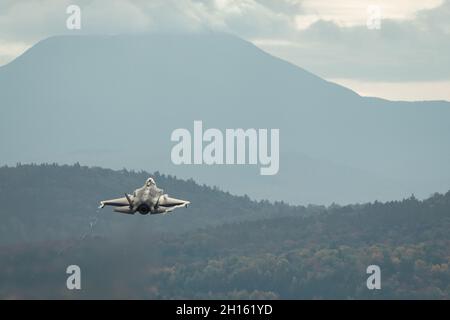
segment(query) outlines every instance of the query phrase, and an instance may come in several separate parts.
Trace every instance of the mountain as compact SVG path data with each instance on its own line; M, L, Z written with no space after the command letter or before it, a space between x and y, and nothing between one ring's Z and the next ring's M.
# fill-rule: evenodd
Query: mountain
M450 103L442 101L422 102L395 102L360 96L345 88L326 81L298 67L267 54L250 43L230 35L212 34L169 34L98 36L58 36L43 40L12 62L0 68L0 147L3 164L53 162L71 164L78 162L86 165L163 172L216 186L235 194L247 194L256 199L284 200L294 204L318 204L362 202L403 198L413 193L421 198L435 191L445 192L450 184L450 125ZM241 166L173 165L170 156L174 142L169 139L176 128L186 128L193 132L193 120L202 120L205 128L231 129L238 128L280 128L280 171L275 176L260 176L258 166Z
M450 192L435 195L421 202L414 197L385 203L376 202L358 205L319 207L293 207L282 203L254 202L245 197L238 197L194 183L155 173L156 181L172 195L179 195L192 201L191 207L166 215L133 216L114 213L107 209L97 212L96 208L99 198L116 195L141 183L149 175L144 172L117 171L79 166L28 165L11 168L0 168L0 198L2 205L0 212L0 298L69 299L77 298L150 299L164 298L219 299L449 299L450 295ZM66 287L66 268L74 263L81 268L81 290L69 291ZM381 270L381 290L367 290L368 265L378 265Z

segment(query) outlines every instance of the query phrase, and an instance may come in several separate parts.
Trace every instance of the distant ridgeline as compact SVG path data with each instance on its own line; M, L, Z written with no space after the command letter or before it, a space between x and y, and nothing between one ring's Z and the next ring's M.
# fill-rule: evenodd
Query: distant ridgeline
M177 232L195 229L207 226L243 220L304 213L306 208L290 206L282 202L270 203L266 201L255 202L250 200L248 196L234 196L217 188L198 185L192 180L181 180L169 175L164 175L157 172L153 173L128 171L124 169L120 171L98 168L89 168L76 164L72 166L52 164L34 165L19 165L15 167L0 167L0 198L2 202L0 232L1 244L26 241L42 241L78 238L84 234L93 235L115 236L119 234L126 234L140 230L144 232ZM113 212L109 209L97 210L100 200L121 196L126 192L131 192L142 185L149 176L154 177L158 186L170 195L191 201L192 205L185 210L161 217L153 216L125 216ZM89 227L95 221L95 228Z
M220 190L216 187L200 186L192 180L183 180L157 172L153 173L129 171L125 169L118 171L94 167L80 166L77 162L74 166L53 164L5 166L0 168L0 200L2 204L0 212L2 220L0 236L1 244L32 241L43 241L75 239L83 235L109 236L126 235L131 232L159 232L166 233L187 231L214 225L241 221L291 216L305 216L339 210L343 213L382 205L377 201L373 204L362 205L358 204L344 207L333 205L328 208L320 205L291 206L283 202L253 201L246 195L238 196ZM99 200L120 196L126 192L131 192L142 185L149 176L154 177L159 187L163 188L166 193L191 201L192 205L188 209L164 216L125 216L106 209L98 211ZM413 197L408 200L418 205L428 203L418 201ZM390 202L383 205L390 208L390 204L400 204L404 202ZM403 217L409 221L411 217ZM95 221L95 227L91 226Z
M99 199L112 197L140 186L149 174L145 172L116 171L78 166L39 165L20 165L14 168L0 167L1 230L0 263L0 298L34 297L67 298L73 297L94 298L251 298L259 299L297 298L450 298L450 193L433 195L422 202L413 197L399 201L341 206L290 206L283 203L255 202L244 196L240 197L208 187L157 173L153 175L159 185L169 193L193 202L188 209L163 216L120 215L106 210L98 212L96 208ZM75 263L79 265L83 271L83 290L72 292L64 290L66 266ZM381 266L382 290L368 290L366 286L366 267L373 264Z

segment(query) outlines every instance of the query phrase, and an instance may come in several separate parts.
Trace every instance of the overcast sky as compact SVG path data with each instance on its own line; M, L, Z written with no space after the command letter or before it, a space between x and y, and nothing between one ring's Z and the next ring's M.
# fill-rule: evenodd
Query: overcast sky
M125 33L170 31L177 32L200 32L204 30L215 30L233 33L254 43L262 49L302 67L326 79L346 85L363 95L377 96L398 100L416 100L445 99L450 101L450 0L241 0L91 0L0 0L0 65L7 63L38 41L52 35L74 33ZM82 12L82 28L79 32L66 30L66 7L71 4L79 5ZM381 16L379 29L370 28L375 20L371 19L378 9Z

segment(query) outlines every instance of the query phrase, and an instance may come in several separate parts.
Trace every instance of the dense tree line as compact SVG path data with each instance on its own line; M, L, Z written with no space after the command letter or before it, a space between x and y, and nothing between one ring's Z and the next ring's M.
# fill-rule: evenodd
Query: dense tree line
M50 166L23 166L0 169L1 193L9 192L4 179L18 188L20 194L32 197L36 189L25 182L38 175L46 188L59 193L55 196L56 208L63 210L71 204L76 208L62 216L73 225L74 232L65 230L61 237L41 237L43 241L30 241L21 234L16 235L20 241L10 241L0 246L0 297L99 298L157 298L304 299L407 298L450 299L450 193L434 195L422 202L413 197L398 201L340 206L334 205L327 208L319 206L293 207L281 203L253 202L247 197L236 197L215 189L157 174L158 179L170 193L205 201L205 208L192 208L191 217L197 215L196 226L169 228L172 224L181 223L175 218L185 219L182 212L169 217L167 224L157 222L156 217L132 217L140 226L133 225L126 219L118 219L113 215L105 215L84 238L74 237L76 228L84 229L84 223L76 224L75 214L82 216L95 200L90 192L104 183L104 189L113 193L111 182L132 186L145 179L148 173L130 172L118 172L96 168ZM27 207L26 203L17 203L6 212L2 209L2 220L16 223L2 226L2 233L9 228L30 233L32 229L27 223L28 219L38 226L41 218L47 221L59 211L44 212L45 204L38 203L39 210L16 211ZM71 264L79 264L83 273L83 289L76 292L65 289L65 268ZM366 286L366 267L373 264L380 266L382 273L382 290L368 290ZM77 195L84 194L86 199L69 200L74 191ZM63 220L45 230L57 230ZM217 212L231 216L219 220ZM84 190L76 191L80 185L86 186ZM38 194L45 195L47 191L41 189ZM15 215L14 220L6 218L11 215ZM161 223L151 228L151 223Z

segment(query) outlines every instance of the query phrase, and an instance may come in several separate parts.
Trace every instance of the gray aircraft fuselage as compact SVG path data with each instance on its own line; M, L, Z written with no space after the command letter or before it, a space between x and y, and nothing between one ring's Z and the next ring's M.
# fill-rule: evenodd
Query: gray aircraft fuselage
M125 197L110 200L100 201L100 209L107 205L110 206L115 206L114 211L127 214L133 214L137 212L144 214L152 213L153 214L168 213L179 207L187 207L191 202L169 197L163 190L157 187L155 181L151 178L149 178L143 187L137 189L131 194L125 194Z

